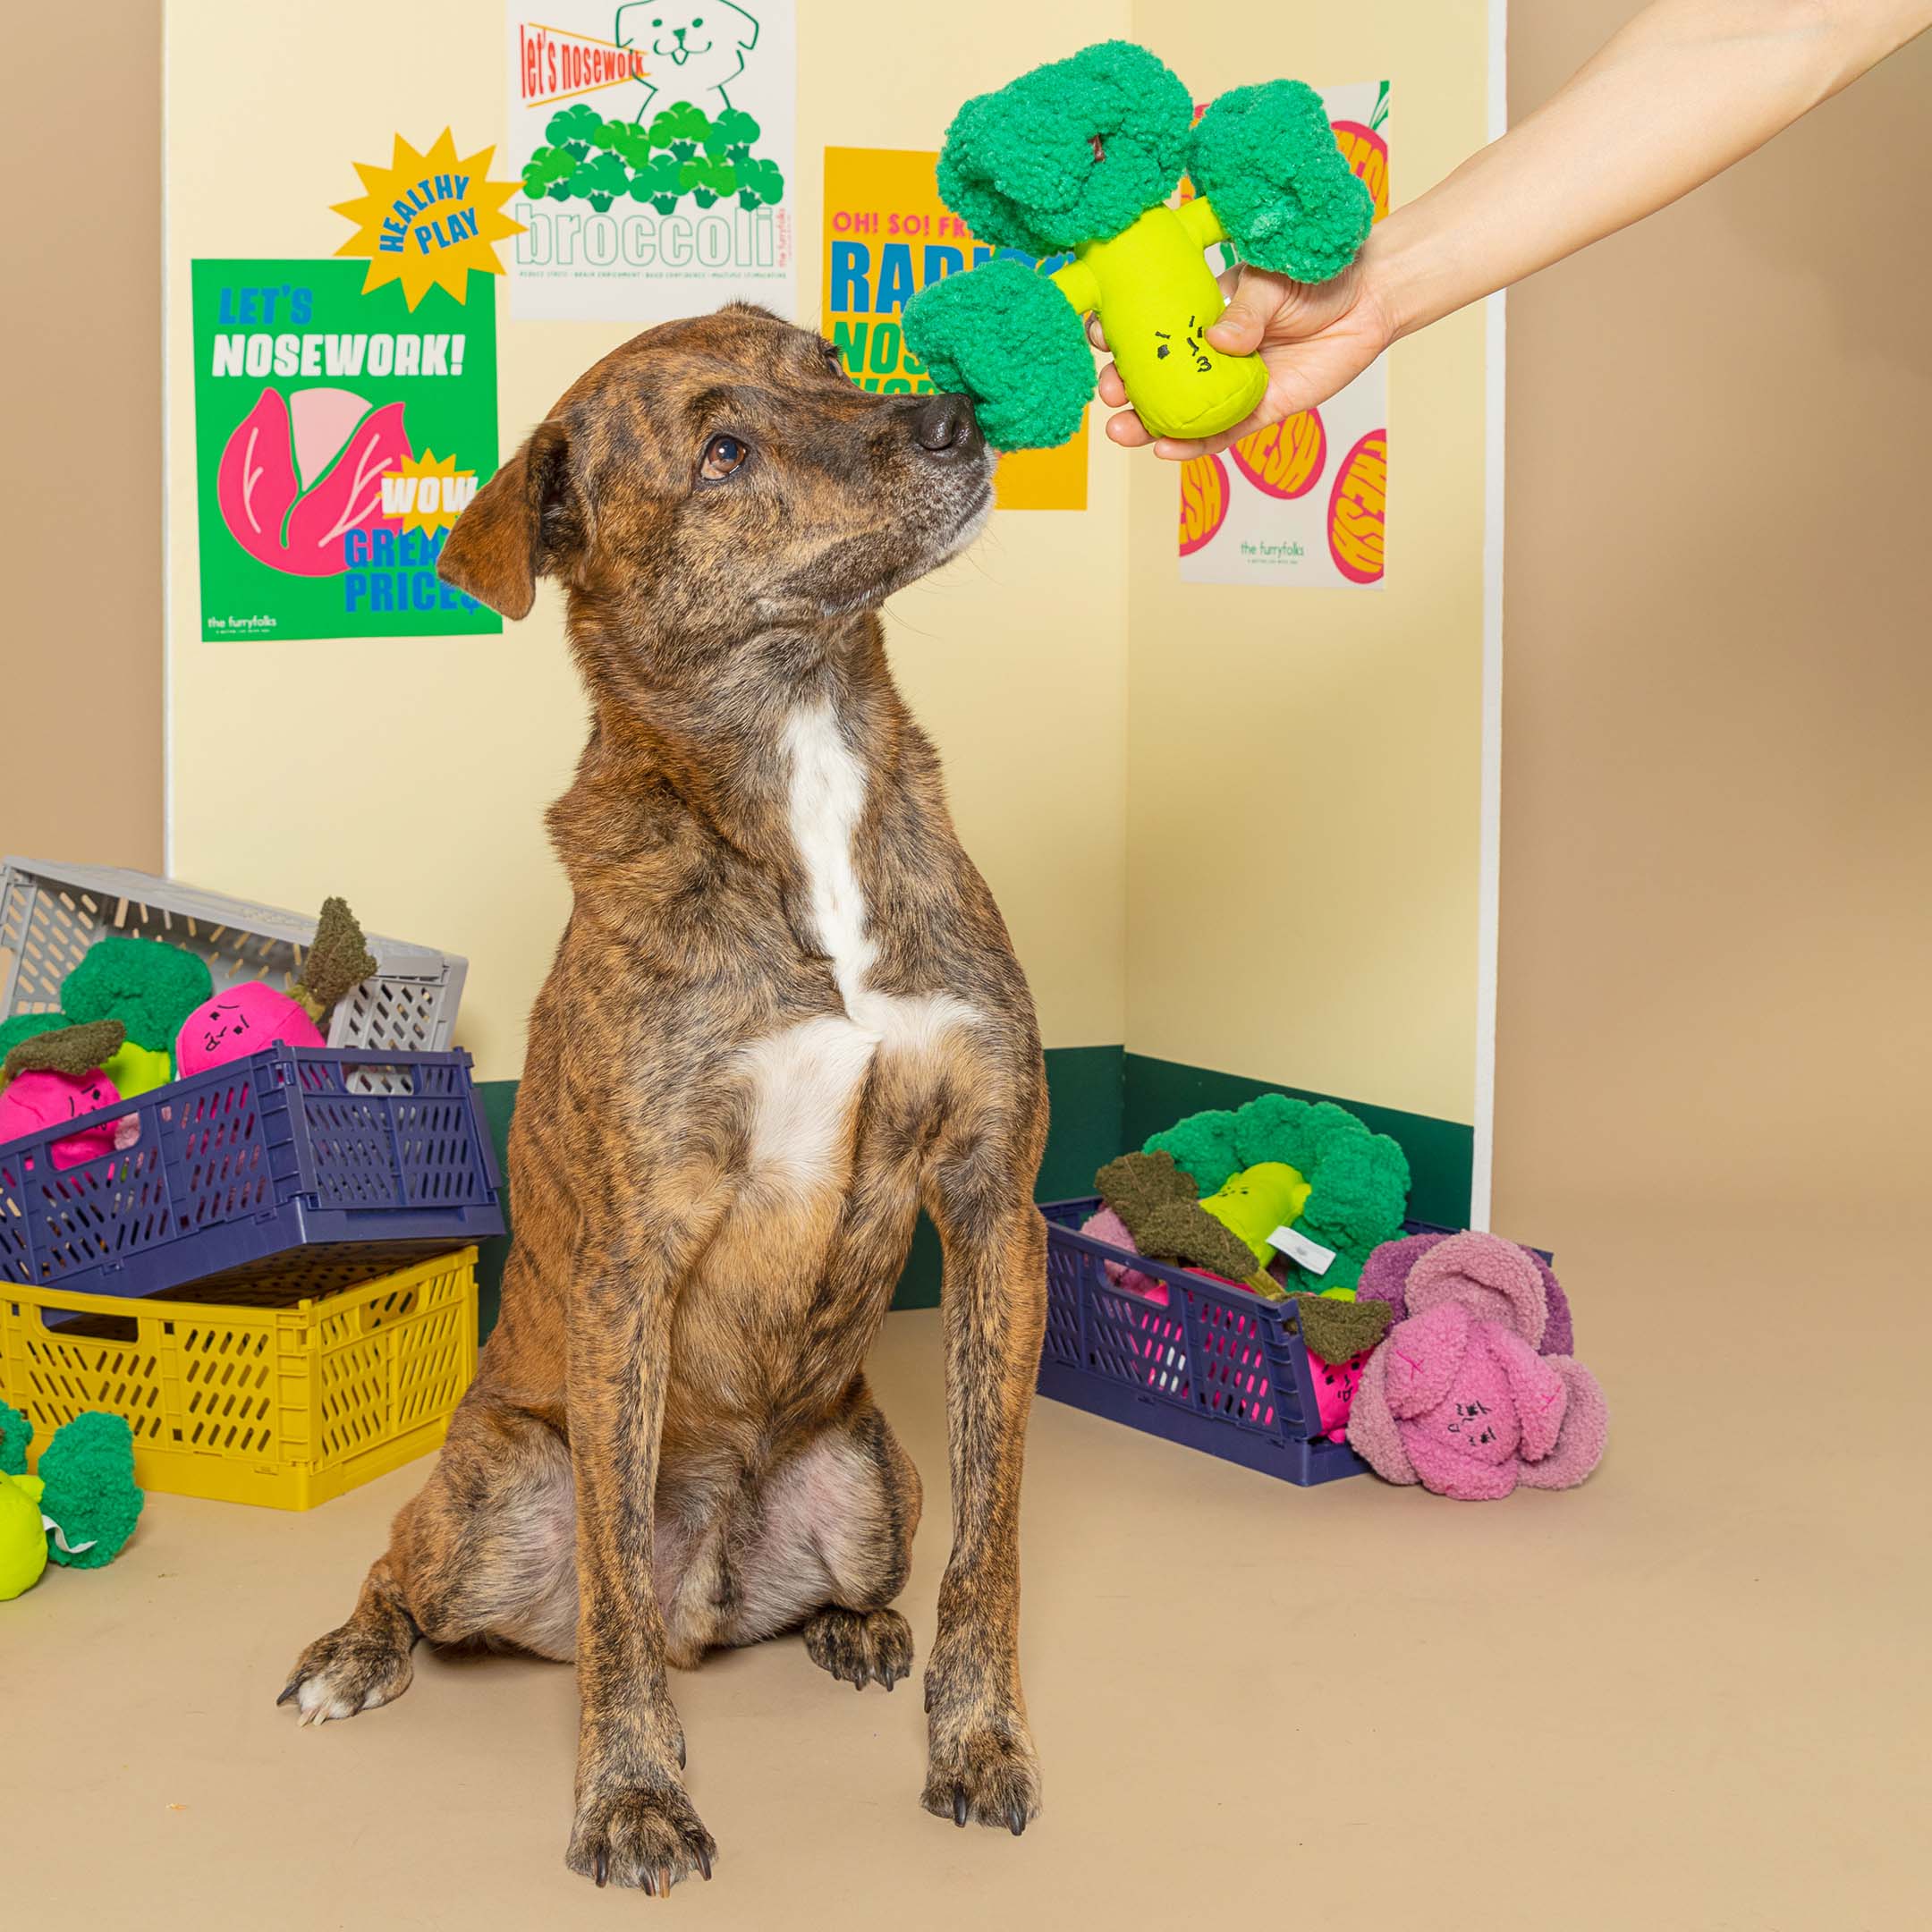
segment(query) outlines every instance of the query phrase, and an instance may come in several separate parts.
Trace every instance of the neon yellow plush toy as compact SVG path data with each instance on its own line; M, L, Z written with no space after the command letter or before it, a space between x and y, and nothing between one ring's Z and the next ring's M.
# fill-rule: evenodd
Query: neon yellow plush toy
M145 1500L134 1479L131 1431L123 1417L97 1411L82 1412L57 1430L41 1457L39 1475L25 1473L26 1453L35 1433L27 1417L0 1400L0 1602L17 1597L38 1581L49 1561L64 1567L97 1568L114 1560L132 1534Z
M19 1597L37 1582L47 1564L47 1535L40 1506L43 1486L38 1477L0 1473L0 1603Z
M1194 127L1190 89L1148 49L1112 40L1033 70L998 91L967 101L949 128L936 172L940 196L981 242L1006 252L922 288L904 310L906 344L925 361L936 388L971 396L987 441L998 450L1055 446L1075 435L1095 382L1082 316L1097 315L1131 405L1156 436L1199 438L1238 425L1260 403L1268 377L1258 356L1224 357L1204 340L1224 304L1204 250L1224 240L1246 263L1305 282L1325 282L1346 270L1370 229L1374 199L1339 151L1318 93L1301 82L1280 79L1221 94ZM1017 257L1049 258L1071 251L1074 258L1047 277ZM1177 208L1166 205L1184 171L1197 196Z

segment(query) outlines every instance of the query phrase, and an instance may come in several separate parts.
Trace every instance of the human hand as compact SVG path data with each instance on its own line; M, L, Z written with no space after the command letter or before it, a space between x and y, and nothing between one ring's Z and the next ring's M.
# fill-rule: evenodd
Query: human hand
M1131 409L1115 364L1108 362L1100 372L1098 388L1102 402L1117 411L1106 425L1109 438L1129 448L1153 444L1157 455L1175 462L1221 450L1235 440L1325 402L1368 366L1394 338L1394 329L1384 306L1359 261L1330 282L1308 284L1246 266L1219 276L1220 288L1232 298L1220 320L1207 331L1207 341L1219 352L1234 357L1259 351L1268 372L1268 386L1258 407L1246 420L1210 438L1187 441L1154 437ZM1097 315L1088 321L1089 341L1104 352L1107 347Z

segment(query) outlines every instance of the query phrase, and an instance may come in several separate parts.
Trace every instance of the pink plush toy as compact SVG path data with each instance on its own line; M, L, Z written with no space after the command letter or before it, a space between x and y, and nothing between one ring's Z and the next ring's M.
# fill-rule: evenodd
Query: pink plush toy
M185 1021L176 1041L175 1055L178 1076L184 1077L233 1062L282 1040L294 1046L322 1046L326 1042L313 1019L295 999L260 982L246 982L223 991L195 1009Z
M122 1046L125 1034L118 1022L101 1022L37 1035L15 1046L4 1061L5 1085L0 1091L0 1144L116 1104L123 1098L115 1084L90 1063L108 1058ZM52 1165L64 1171L132 1146L139 1138L139 1115L128 1114L116 1121L95 1124L53 1144Z
M1541 1274L1522 1250L1489 1234L1453 1235L1424 1253L1411 1270L1404 1292L1409 1313L1370 1357L1355 1392L1347 1440L1385 1479L1461 1500L1500 1499L1519 1485L1558 1489L1582 1483L1601 1460L1607 1436L1607 1410L1597 1381L1570 1357L1536 1353L1548 1318Z
M294 995L284 994L261 982L245 982L216 993L189 1014L174 1043L177 1075L186 1077L233 1063L279 1042L316 1048L326 1044L318 1023L339 999L378 969L366 947L362 932L343 899L326 899Z

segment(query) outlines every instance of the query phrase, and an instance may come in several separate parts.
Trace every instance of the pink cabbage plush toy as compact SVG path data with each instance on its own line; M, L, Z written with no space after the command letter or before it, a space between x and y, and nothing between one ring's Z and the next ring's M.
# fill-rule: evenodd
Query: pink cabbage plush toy
M1403 1293L1409 1317L1394 1326L1363 1369L1349 1418L1348 1442L1385 1479L1460 1500L1497 1500L1521 1485L1546 1488L1571 1487L1585 1480L1601 1459L1607 1436L1607 1411L1600 1388L1588 1371L1568 1356L1538 1354L1549 1316L1544 1282L1533 1258L1513 1244L1486 1233L1453 1235L1424 1252L1411 1269Z
M99 1071L98 1062L111 1057L123 1044L124 1031L118 1022L99 1022L40 1034L19 1044L7 1055L4 1070L7 1083L0 1091L0 1144L117 1104L123 1097L115 1084ZM119 1119L97 1123L53 1143L52 1165L64 1171L134 1145L140 1135L139 1116L131 1114Z
M284 994L261 982L245 982L218 992L189 1014L174 1043L177 1074L182 1078L233 1063L279 1042L316 1048L326 1044L318 1023L342 997L378 969L377 961L368 953L361 928L342 898L326 899L294 994Z

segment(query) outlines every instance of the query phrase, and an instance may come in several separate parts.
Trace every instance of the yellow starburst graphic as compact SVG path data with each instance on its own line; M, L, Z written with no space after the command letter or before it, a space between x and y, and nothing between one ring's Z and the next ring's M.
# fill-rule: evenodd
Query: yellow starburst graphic
M402 530L418 530L429 535L453 525L478 488L475 470L456 470L453 454L438 461L433 452L426 451L420 458L405 458L396 470L386 472L381 484L384 516L400 518Z
M395 136L393 163L386 168L355 163L356 171L368 192L362 198L332 207L358 228L335 253L370 260L362 292L399 279L411 311L432 285L442 285L459 301L465 301L469 272L504 273L492 244L522 232L523 226L501 212L504 202L521 187L518 181L491 182L487 178L495 147L459 159L451 131L447 127L427 152L419 153L400 133Z

